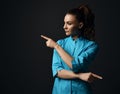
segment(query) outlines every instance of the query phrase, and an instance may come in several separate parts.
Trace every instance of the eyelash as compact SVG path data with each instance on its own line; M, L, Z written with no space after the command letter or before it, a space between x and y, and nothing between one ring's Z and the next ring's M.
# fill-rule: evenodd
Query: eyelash
M66 24L71 25L73 23L68 23Z
M68 25L72 25L72 23L67 22L66 24ZM65 23L64 22L64 24L65 24Z

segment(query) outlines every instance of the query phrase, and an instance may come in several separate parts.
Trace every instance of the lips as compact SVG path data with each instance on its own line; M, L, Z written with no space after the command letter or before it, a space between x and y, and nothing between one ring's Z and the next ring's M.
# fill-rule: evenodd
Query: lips
M70 31L65 31L66 33Z

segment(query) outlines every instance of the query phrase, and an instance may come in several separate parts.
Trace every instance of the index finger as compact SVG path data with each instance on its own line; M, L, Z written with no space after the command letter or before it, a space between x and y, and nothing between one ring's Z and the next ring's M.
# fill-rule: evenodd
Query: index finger
M99 79L104 79L100 76L95 74L92 74L93 76Z
M41 37L47 40L49 39L49 38L43 35L41 35Z

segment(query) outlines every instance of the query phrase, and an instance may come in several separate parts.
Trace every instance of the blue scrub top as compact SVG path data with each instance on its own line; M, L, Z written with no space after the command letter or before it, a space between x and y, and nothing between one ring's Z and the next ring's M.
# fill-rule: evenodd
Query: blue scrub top
M79 79L65 79L59 78L57 77L57 73L58 71L63 69L75 72L75 73L86 72L88 71L88 67L89 65L94 59L98 50L98 44L96 42L88 40L82 37L80 37L75 40L70 36L69 37L62 39L58 40L57 43L70 55L74 58L71 63L72 63L72 69L68 67L68 66L61 58L55 49L54 49L52 61L52 70L54 79L54 83L53 87L52 94L92 94L92 91L89 83L86 82Z

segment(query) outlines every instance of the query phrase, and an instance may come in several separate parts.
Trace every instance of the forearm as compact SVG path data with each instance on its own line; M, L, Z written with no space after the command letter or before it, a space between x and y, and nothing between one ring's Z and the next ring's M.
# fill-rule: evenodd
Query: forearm
M77 74L71 71L65 70L60 70L60 72L59 70L57 75L59 78L66 79L79 79L90 83L97 79L102 79L102 77L96 74L90 72L84 73L77 73Z
M55 48L58 53L64 62L71 68L72 68L72 66L71 62L73 59L73 57L72 57L66 52L65 51L61 46L57 45L56 44Z
M71 71L65 70L61 70L57 72L59 73L56 75L60 78L65 79L74 79L79 78L78 75Z

